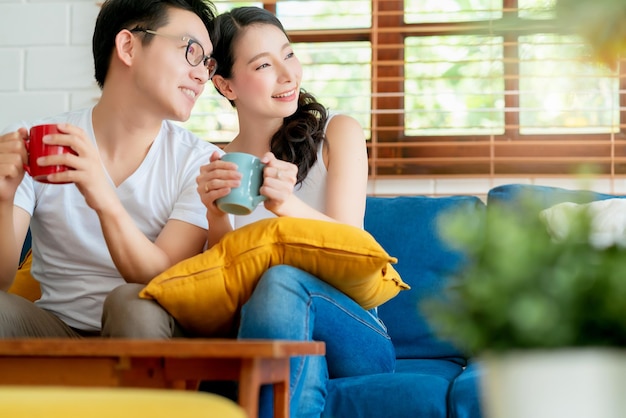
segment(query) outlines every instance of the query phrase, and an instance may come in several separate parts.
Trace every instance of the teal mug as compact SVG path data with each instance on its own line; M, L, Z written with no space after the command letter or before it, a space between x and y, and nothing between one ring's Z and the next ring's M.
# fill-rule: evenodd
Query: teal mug
M258 157L251 154L238 152L233 152L222 155L221 160L236 163L238 171L242 174L240 187L232 188L229 194L217 200L216 203L219 209L225 212L237 215L248 215L266 198L260 194L259 190L263 182L263 169L265 166Z

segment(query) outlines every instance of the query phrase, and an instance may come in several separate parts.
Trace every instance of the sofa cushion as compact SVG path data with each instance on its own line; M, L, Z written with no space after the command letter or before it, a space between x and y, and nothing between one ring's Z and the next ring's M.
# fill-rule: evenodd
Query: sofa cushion
M517 204L521 198L531 198L538 207L540 209L548 208L562 202L585 203L598 200L602 200L616 197L616 195L595 192L587 190L573 190L550 186L522 184L507 184L492 188L488 193L487 200L487 205L494 204Z
M540 211L540 217L545 224L552 237L557 240L562 240L569 236L584 215L589 216L590 222L589 241L595 248L605 249L613 245L618 245L626 248L626 199L614 198L600 200L583 204L568 202L563 202Z
M444 360L426 360L403 367L402 360L398 362L397 373L379 374L333 379L329 382L325 408L322 417L327 418L345 417L356 418L404 417L446 418L447 414L446 398L450 383L461 370L461 366L452 362Z
M421 301L439 294L450 276L463 265L463 255L443 243L439 236L437 224L440 215L451 210L469 211L483 217L486 205L477 197L468 196L434 197L416 196L388 197L369 197L366 205L365 227L384 248L399 259L396 268L405 282L411 286L411 290L403 292L393 299L379 307L379 315L386 325L395 347L398 358L456 358L460 363L464 361L460 351L447 342L436 337L420 310Z
M461 364L453 359L398 359L396 362L396 367L395 371L398 373L414 373L446 377L447 380L451 381L462 372L465 366L466 362Z
M448 397L448 407L449 413L448 418L478 418L483 416L481 405L480 378L483 372L478 363L471 362L463 372L456 377L452 383Z
M39 283L36 279L34 279L30 273L32 264L32 251L28 250L24 257L21 261L12 284L8 291L8 293L16 294L34 302L41 297L41 291Z
M302 269L331 284L352 298L366 309L371 309L392 298L408 287L390 264L397 262L367 231L349 225L318 220L281 217L261 220L229 232L215 245L203 253L180 262L156 277L140 293L140 297L156 299L188 331L197 335L215 336L233 334L240 308L248 299L261 275L272 265L286 264Z

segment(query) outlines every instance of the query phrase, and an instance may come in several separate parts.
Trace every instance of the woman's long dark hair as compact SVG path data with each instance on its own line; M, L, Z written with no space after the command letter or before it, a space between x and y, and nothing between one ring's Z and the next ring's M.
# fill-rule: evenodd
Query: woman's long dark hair
M317 151L325 137L324 131L328 116L328 111L313 95L301 89L298 101L298 107L295 113L285 118L281 127L271 138L270 149L277 158L293 163L298 167L297 184L301 183L306 177L310 169L317 160ZM278 28L287 35L280 21L270 12L264 9L256 7L239 7L220 15L212 22L210 34L214 49L212 55L218 62L217 74L227 79L232 76L232 71L234 52L234 45L246 27L255 24L269 24ZM236 106L232 100L231 105Z

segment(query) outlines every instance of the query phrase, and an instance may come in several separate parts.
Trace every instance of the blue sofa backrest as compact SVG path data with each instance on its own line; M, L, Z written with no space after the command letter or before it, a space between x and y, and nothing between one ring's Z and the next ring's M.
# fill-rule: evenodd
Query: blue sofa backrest
M20 258L20 263L23 261L31 247L32 242L30 229L29 229L23 245L22 248Z
M487 204L508 204L517 205L520 199L527 197L532 198L540 209L545 209L560 203L567 202L582 204L598 200L603 200L613 198L622 198L625 196L620 196L584 190L573 190L550 186L522 184L507 184L492 188L488 193L487 200Z
M420 310L419 304L423 299L432 297L439 293L450 275L460 267L463 260L462 254L448 247L441 241L437 229L437 219L441 213L452 209L470 211L478 216L484 215L485 205L479 198L472 196L436 197L415 196L389 197L368 197L365 218L365 228L385 249L391 255L398 258L398 264L394 266L404 280L411 286L411 290L403 291L396 297L379 307L379 315L387 326L395 347L398 358L420 359L439 358L450 358L461 362L465 361L460 351L447 342L436 337Z

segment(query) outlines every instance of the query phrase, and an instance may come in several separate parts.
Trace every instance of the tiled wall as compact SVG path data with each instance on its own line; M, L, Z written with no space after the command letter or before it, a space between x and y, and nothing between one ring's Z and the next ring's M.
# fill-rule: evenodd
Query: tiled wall
M50 0L0 0L0 130L21 120L28 120L48 116L92 104L99 96L99 91L93 75L93 63L91 51L91 39L96 16L99 10L97 2L93 0L56 1Z
M94 80L91 50L91 39L95 21L99 8L97 1L75 0L0 0L0 130L21 120L28 120L51 115L93 104L99 96L99 90ZM585 185L573 179L526 178L435 178L429 179L385 180L378 179L370 181L369 193L379 195L417 194L430 195L469 194L484 196L490 188L503 183L523 183L552 185L569 188L587 187L601 192L626 194L626 185L624 180L599 179Z
M428 178L392 180L382 179L371 179L368 186L368 194L385 196L408 195L444 196L469 194L478 196L484 199L491 188L501 185L514 183L542 185L560 187L568 189L585 189L605 193L626 195L626 180L622 178L614 178L578 179L573 177L565 178L539 177L528 178L520 177L487 178L475 177L473 178Z

